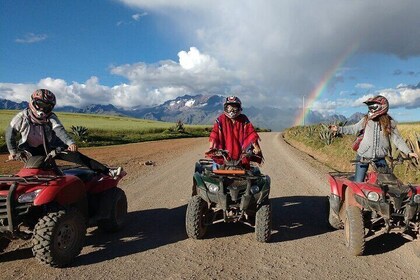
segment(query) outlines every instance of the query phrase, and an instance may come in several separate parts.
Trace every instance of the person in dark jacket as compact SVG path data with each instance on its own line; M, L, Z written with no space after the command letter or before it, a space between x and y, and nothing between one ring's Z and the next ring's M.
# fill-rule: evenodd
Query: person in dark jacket
M56 97L52 92L46 89L38 89L33 92L31 96L28 108L18 113L11 121L6 131L6 142L9 153L9 160L15 160L23 150L33 156L40 155L46 155L52 150L60 147L67 150L63 153L60 153L56 158L83 165L97 172L116 177L122 172L122 167L111 169L103 164L80 153L76 144L67 132L57 116L52 112L56 104ZM18 134L20 134L20 140L16 142Z
M363 159L374 160L378 167L388 167L384 157L389 154L391 149L391 142L402 152L413 158L418 158L417 154L411 151L400 134L397 128L397 124L388 113L389 103L385 97L379 95L368 99L364 102L368 107L368 114L357 123L353 125L338 127L334 125L329 127L332 131L344 134L357 134L363 129L363 137L357 149L355 178L354 181L359 182L363 182L368 168L368 164L363 163Z

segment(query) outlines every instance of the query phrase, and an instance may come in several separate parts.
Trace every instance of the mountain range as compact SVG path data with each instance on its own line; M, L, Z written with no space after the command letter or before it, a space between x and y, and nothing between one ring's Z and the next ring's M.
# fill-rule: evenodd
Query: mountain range
M146 107L120 108L110 104L106 105L94 104L82 108L78 108L70 106L58 107L54 111L65 112L116 115L127 116L138 118L162 121L173 122L180 120L187 124L212 124L217 116L221 114L225 97L218 95L185 95L172 100L169 100L159 105ZM264 107L260 108L252 107L244 107L243 111L249 118L255 126L263 128L269 128L275 131L280 131L290 126L296 113L293 109L282 109L271 107ZM357 113L348 118L342 115L331 115L325 116L315 111L309 111L305 119L305 124L326 123L343 122L354 123L360 120L363 115L362 113ZM6 99L0 99L0 109L4 109L17 110L27 108L28 102L17 103Z

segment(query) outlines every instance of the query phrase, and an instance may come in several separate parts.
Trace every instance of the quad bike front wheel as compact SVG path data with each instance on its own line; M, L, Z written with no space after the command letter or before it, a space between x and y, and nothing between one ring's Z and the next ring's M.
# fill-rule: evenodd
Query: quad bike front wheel
M271 204L269 201L268 203L261 205L261 207L257 210L255 218L255 236L257 241L260 242L265 243L269 241L271 237L272 214L271 208Z
M98 221L98 227L106 232L115 232L121 229L123 226L127 217L127 209L128 207L127 198L124 191L119 188L113 188L106 191L103 195L101 199L100 207L102 207L106 210L107 214L107 218Z
M207 226L205 222L206 218L206 214L208 213L208 206L206 202L198 195L194 195L190 200L187 207L186 216L186 231L189 238L196 239L202 239L205 234L207 230Z
M362 212L360 208L351 205L347 206L344 226L344 230L346 246L351 254L357 256L363 255L365 247L365 236L364 232L365 232Z
M84 217L76 210L61 210L57 212L51 212L49 213L39 220L35 227L32 242L32 251L35 257L42 263L55 267L63 267L67 265L80 253L84 243L86 231L86 225Z

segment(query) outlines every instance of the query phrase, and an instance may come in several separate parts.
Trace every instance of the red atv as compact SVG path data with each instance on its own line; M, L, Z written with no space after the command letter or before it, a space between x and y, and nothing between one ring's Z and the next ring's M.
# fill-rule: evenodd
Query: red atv
M403 158L396 161L391 161L391 168L387 167L377 167L374 161L356 161L366 164L370 164L372 171L368 172L364 182L353 182L354 173L331 172L329 176L329 181L331 189L331 193L329 197L329 224L336 229L344 228L345 243L351 254L358 256L364 254L365 242L380 234L394 232L399 233L412 240L420 237L420 186L405 185L393 174L393 167L394 163L402 163Z
M32 239L32 251L35 257L43 263L55 267L62 267L68 265L80 252L83 246L87 227L96 225L106 231L115 231L121 228L127 214L127 199L123 190L117 187L118 181L127 174L124 172L116 178L95 172L89 169L81 167L74 167L66 169L58 167L54 159L57 154L66 151L54 150L46 156L34 156L27 159L24 166L16 175L0 175L0 237L1 241L16 239Z

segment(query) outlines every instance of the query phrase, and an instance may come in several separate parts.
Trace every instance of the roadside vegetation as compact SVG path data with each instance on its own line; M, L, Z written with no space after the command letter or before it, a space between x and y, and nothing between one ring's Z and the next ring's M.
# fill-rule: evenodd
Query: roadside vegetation
M168 139L192 137L201 137L208 136L212 126L198 125L184 125L182 121L175 123L164 122L140 119L118 116L66 113L58 112L57 115L67 130L81 147L86 147L112 145L148 141ZM10 121L18 111L10 110L0 110L0 152L5 153L7 150L4 137L5 131Z
M291 127L284 132L284 138L290 143L301 150L306 152L325 164L330 167L339 171L354 171L354 167L350 161L355 159L356 152L352 150L351 146L356 136L354 135L339 135L337 138L333 133L329 132L327 125L321 124L316 125ZM420 122L415 123L402 123L398 124L398 129L408 145L411 148L420 155L419 144L420 146ZM417 162L411 161L405 161L404 164L396 166L394 172L404 183L420 183L420 168ZM392 153L393 158L397 158L400 153L403 157L407 157L393 146Z

